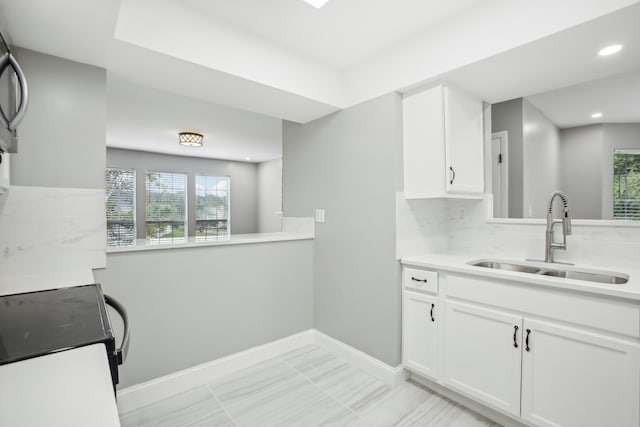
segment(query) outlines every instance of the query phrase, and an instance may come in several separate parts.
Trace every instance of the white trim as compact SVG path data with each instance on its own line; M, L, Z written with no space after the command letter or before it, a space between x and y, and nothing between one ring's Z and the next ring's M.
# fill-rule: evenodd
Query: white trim
M121 414L155 402L228 374L280 355L304 346L314 344L313 330L308 330L268 343L258 346L209 362L123 389L118 391L118 409Z
M359 350L314 329L313 331L315 344L332 354L343 359L372 376L379 379L394 388L407 380L408 376L402 364L401 366L393 367Z
M209 362L123 389L118 392L118 408L120 413L125 413L195 387L204 383L275 357L304 346L314 344L335 355L346 360L356 367L394 387L406 381L408 373L402 366L392 367L365 353L314 329L310 329L299 333Z

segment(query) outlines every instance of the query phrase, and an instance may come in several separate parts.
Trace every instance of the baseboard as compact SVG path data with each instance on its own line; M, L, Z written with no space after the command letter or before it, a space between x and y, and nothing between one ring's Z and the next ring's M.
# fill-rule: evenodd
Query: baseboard
M408 373L401 365L397 367L393 367L353 347L314 329L313 331L314 341L317 346L343 359L372 376L379 379L392 387L394 387L406 381L408 377Z
M127 412L190 389L196 386L269 359L304 346L314 344L315 335L313 330L307 330L302 332L212 361L120 390L117 394L118 398L118 408L120 413Z
M314 344L330 353L347 361L361 370L393 387L406 381L408 373L402 366L392 367L369 355L327 335L314 329L310 329L299 333L209 362L164 376L150 381L129 387L118 392L118 409L121 414L155 402L228 374L275 357L304 346Z

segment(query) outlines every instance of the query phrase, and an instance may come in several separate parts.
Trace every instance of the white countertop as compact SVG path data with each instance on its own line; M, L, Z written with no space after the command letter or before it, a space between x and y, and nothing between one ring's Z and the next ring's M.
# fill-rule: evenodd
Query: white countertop
M120 427L118 412L105 348L102 343L60 352L0 366L0 426L23 427L45 426L50 427Z
M295 232L273 232L270 233L236 234L227 239L204 241L196 241L195 237L190 237L186 243L166 244L147 244L146 239L138 239L135 246L127 247L117 247L107 248L107 253L114 253L140 251L157 250L186 248L229 245L262 243L314 239L313 233Z
M535 262L527 263L544 268L562 268L579 269L587 271L594 271L625 274L629 276L629 281L625 284L611 284L591 282L526 273L489 268L472 266L468 262L484 259L498 260L507 262L524 263L523 259L512 259L504 257L488 257L465 255L424 254L419 256L405 257L400 260L403 265L413 266L456 273L471 274L478 276L509 280L516 280L520 282L559 289L570 290L635 300L640 301L640 271L625 269L613 269L609 267L601 268L594 265L582 265L566 266L559 264L546 264L542 262Z

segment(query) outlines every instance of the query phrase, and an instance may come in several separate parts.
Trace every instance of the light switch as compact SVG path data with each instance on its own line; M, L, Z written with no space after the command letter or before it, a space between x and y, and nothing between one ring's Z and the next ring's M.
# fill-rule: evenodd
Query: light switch
M323 209L316 209L315 212L315 222L318 223L324 223L325 221L325 210Z

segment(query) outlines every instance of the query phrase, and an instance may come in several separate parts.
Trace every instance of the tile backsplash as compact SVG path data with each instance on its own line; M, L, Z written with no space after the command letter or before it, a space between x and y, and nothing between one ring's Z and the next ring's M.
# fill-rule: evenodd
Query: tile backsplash
M85 269L102 268L106 266L105 241L106 232L105 207L105 192L100 189L82 189L12 186L3 209L0 214L0 278L15 276L43 274Z
M502 257L524 259L544 259L544 253L546 224L514 224L487 222L487 200L435 199L406 202L398 192L397 206L398 236L398 256L418 255L424 253L436 252L488 257ZM638 227L601 225L589 225L579 224L573 221L572 234L567 237L567 251L556 251L556 260L603 267L640 269L640 223Z

